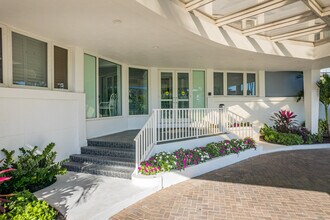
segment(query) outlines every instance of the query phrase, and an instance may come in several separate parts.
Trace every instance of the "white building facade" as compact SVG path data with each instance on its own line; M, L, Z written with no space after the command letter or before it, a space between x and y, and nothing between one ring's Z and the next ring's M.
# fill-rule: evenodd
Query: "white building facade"
M0 146L9 149L17 149L25 144L43 146L55 141L59 159L67 158L70 154L79 153L80 147L86 145L86 139L123 131L142 128L154 109L167 108L217 108L221 104L260 127L265 123L269 123L270 116L281 109L288 109L297 114L299 122L306 121L306 127L317 133L319 113L318 91L315 83L320 77L320 70L330 66L330 42L317 45L306 42L287 41L275 42L263 37L246 37L230 27L219 28L204 18L188 11L177 1L101 1L96 4L88 1L58 1L52 4L36 0L27 2L13 1L1 1L0 18L1 41L0 96ZM303 101L297 102L296 97L300 90L306 91Z

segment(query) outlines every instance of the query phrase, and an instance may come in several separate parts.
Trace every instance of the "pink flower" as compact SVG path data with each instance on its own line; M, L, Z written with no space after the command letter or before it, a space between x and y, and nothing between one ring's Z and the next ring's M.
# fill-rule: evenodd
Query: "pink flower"
M5 170L0 171L0 174L12 171L12 170L16 170L14 168L10 168Z
M0 177L0 183L8 180L12 178L13 177Z

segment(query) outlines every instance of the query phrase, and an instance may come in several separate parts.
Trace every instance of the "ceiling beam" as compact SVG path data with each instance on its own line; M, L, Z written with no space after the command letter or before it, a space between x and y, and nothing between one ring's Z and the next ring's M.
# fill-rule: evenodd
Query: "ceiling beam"
M322 8L317 1L313 0L300 0L305 3L306 6L310 8L310 10L311 10L320 18L329 26L330 26L330 17L327 16L330 15L330 14L327 8Z
M212 2L216 0L192 0L194 1L189 2L185 5L186 9L186 10L191 11L203 6Z
M269 38L274 41L278 41L290 39L294 38L308 35L313 34L320 32L326 28L327 26L327 24L320 24L322 25L318 25L307 28L302 29L294 31L287 33L282 34L271 37Z
M248 36L260 33L267 31L273 30L289 26L308 21L312 20L317 18L317 17L313 12L309 11L302 14L283 19L268 23L256 26L242 31L243 35Z
M314 41L314 46L317 46L330 42L330 36L329 38L325 38L317 41L315 43Z
M216 20L216 25L221 26L229 24L238 21L254 16L273 10L298 1L299 0L271 0L264 2L249 8L240 11L223 17Z

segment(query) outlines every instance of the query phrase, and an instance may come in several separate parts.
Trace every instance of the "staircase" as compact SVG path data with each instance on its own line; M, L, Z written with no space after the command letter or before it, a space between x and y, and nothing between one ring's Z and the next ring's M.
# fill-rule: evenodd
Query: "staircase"
M105 136L88 140L88 146L82 147L81 150L81 154L75 154L70 156L70 160L63 165L69 171L94 174L121 178L130 179L135 167L135 147L134 138L138 132L137 130L133 130Z

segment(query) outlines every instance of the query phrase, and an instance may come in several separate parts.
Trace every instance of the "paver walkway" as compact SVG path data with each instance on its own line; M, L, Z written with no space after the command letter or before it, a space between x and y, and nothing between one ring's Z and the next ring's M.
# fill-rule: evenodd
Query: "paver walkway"
M259 156L203 175L160 191L129 207L116 215L112 219L223 219L324 219L330 219L330 148L320 150L306 150L275 153Z

